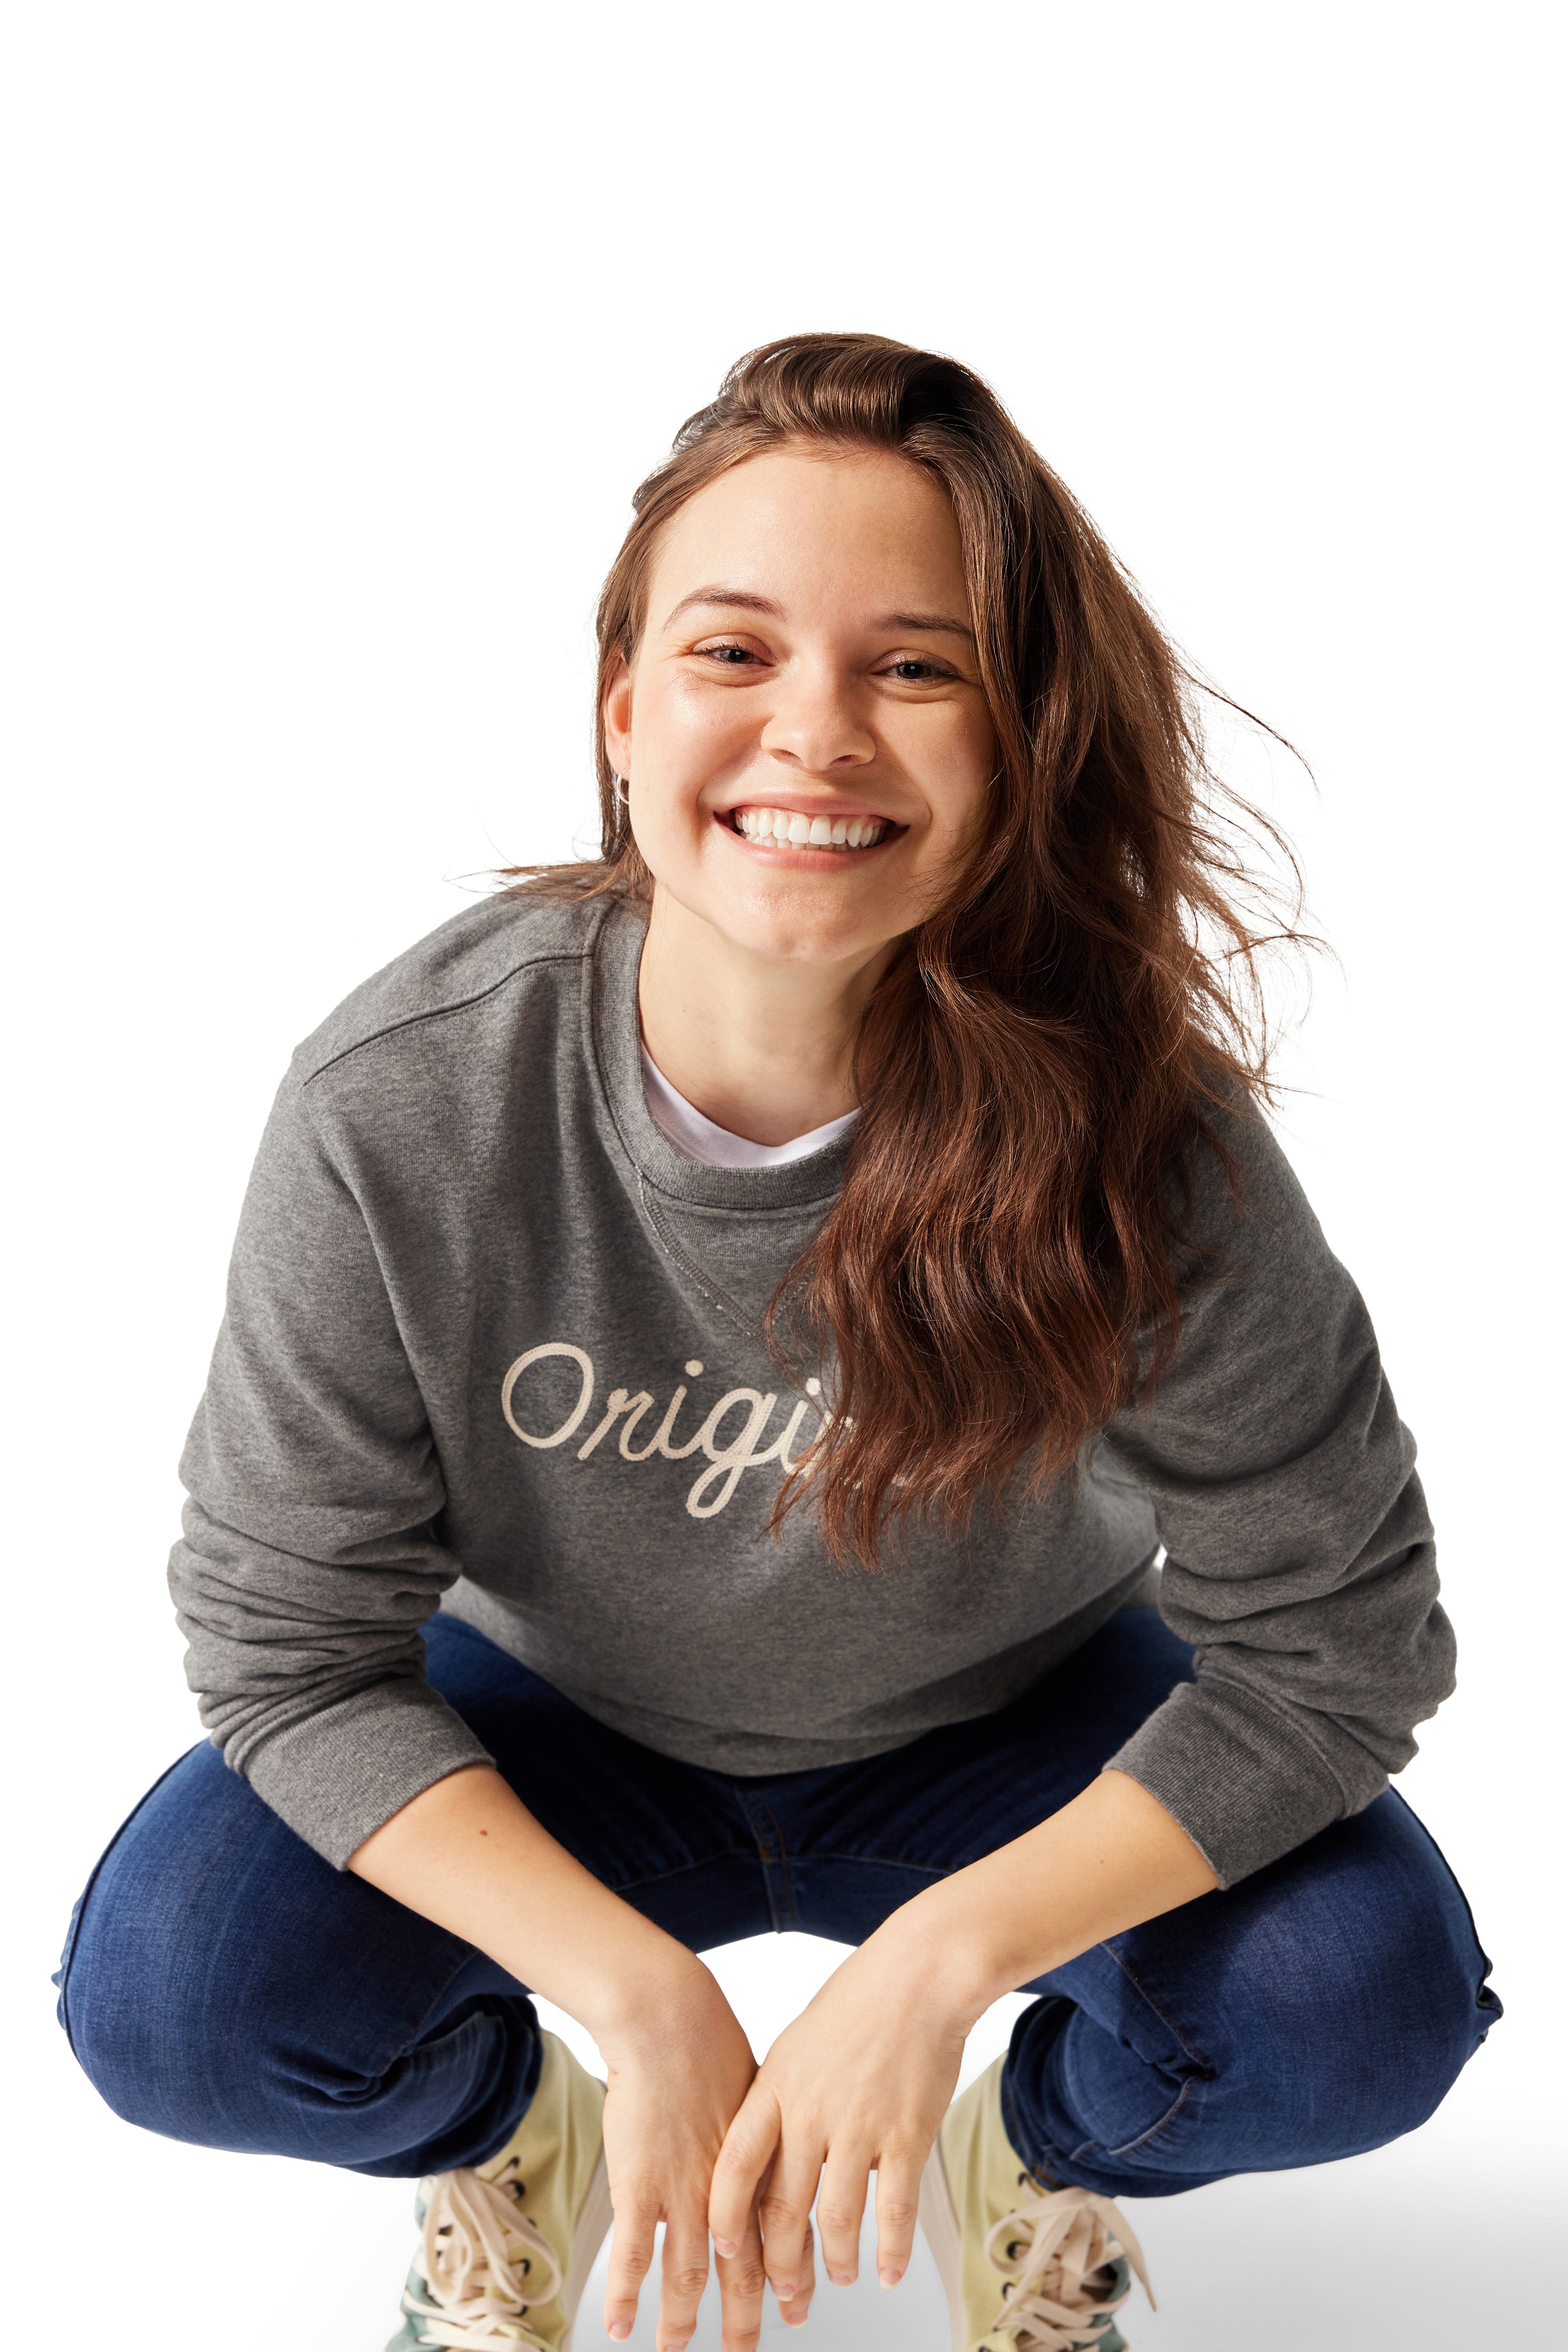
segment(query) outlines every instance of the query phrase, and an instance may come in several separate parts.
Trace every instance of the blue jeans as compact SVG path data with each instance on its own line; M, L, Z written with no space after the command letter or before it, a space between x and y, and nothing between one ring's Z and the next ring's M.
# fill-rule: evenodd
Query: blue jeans
M323 2160L371 2175L409 2176L486 2159L526 2110L539 2070L539 2030L525 1988L475 1948L319 1858L204 1744L179 1760L138 1807L100 1861L73 1918L60 1976L60 2014L78 2059L110 2107L135 2124L187 2142ZM1004 2116L1017 2152L1043 2177L1113 2194L1167 2195L1235 2172L1312 2164L1377 2147L1426 2120L1500 2011L1463 1895L1431 1839L1396 1794L1389 1793L1251 1878L1098 1946L1030 1987L1040 1996L1018 2021L1003 2079ZM917 1891L1017 1836L1073 1796L1190 1667L1188 1653L1152 1611L1127 1611L1009 1707L863 1761L768 1779L738 1779L669 1760L601 1727L468 1626L441 1616L427 1629L430 1678L485 1740L505 1777L555 1837L632 1906L695 1950L790 1927L854 1945Z

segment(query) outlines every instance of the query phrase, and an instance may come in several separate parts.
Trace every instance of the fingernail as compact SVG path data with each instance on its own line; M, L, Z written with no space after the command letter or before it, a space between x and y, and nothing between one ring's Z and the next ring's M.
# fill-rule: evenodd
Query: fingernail
M881 2284L887 2288L896 2287L904 2274L897 2269L890 2266L881 2268L878 2274Z
M721 2255L727 2257L734 2255L738 2250L739 2242L732 2238L716 2237L714 2241L716 2252Z
M769 2282L776 2297L780 2303L792 2299L798 2291L798 2283L793 2280L775 2280Z
M622 2319L612 2324L608 2331L612 2340L619 2342L625 2340L631 2335L631 2323Z
M830 2269L827 2273L831 2283L836 2285L844 2286L854 2283L856 2273L852 2271Z

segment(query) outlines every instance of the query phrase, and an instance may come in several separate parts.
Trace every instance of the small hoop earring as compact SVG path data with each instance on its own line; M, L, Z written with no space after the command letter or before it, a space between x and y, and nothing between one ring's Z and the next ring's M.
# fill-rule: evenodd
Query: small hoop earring
M616 793L622 803L629 808L629 780L616 773L614 777L614 783Z

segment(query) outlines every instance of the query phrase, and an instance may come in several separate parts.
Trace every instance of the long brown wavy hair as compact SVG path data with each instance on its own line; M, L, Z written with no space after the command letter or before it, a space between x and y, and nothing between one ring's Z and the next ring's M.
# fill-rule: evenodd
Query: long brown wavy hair
M1205 755L1197 695L1211 691L1178 654L1083 510L975 374L953 360L872 335L820 333L786 338L744 356L634 496L634 518L601 596L596 751L601 818L601 856L570 866L507 868L521 888L647 901L653 889L604 749L603 700L619 664L635 658L658 534L684 502L729 467L789 440L894 452L943 484L958 521L980 670L998 749L988 832L945 901L906 940L868 1003L855 1054L858 1117L841 1195L768 1309L776 1350L786 1326L831 1365L831 1420L775 1506L774 1528L810 1488L830 1552L874 1564L889 1534L913 1512L957 1528L1024 1464L1030 1491L1071 1470L1088 1439L1161 1377L1179 1337L1196 1155L1206 1138L1236 1181L1210 1114L1267 1092L1268 1042L1256 956L1270 940L1297 938L1290 919L1256 930L1242 904L1273 905L1239 845L1249 819L1295 865L1275 827L1219 784Z

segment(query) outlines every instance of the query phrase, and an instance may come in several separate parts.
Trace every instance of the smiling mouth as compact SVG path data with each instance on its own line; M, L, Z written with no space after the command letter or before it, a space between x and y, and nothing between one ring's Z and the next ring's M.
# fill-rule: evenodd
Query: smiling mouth
M846 818L810 817L800 812L747 805L729 812L732 829L748 841L790 847L812 847L852 853L874 847L895 829L889 819L873 816Z

